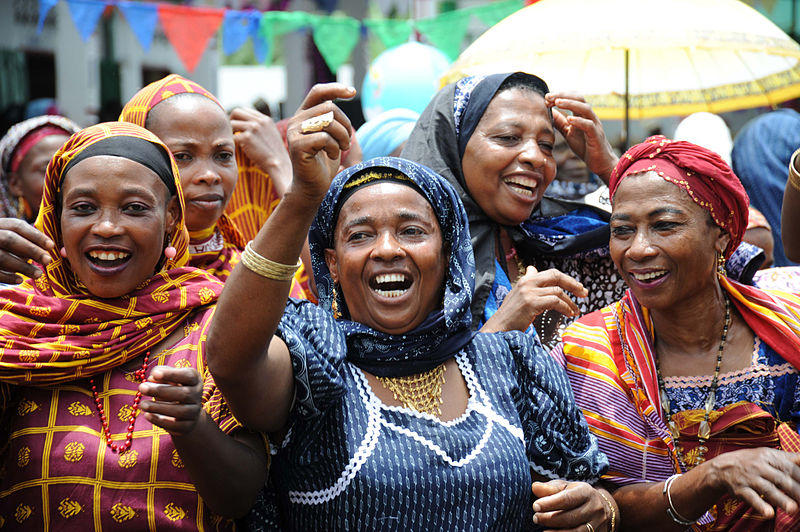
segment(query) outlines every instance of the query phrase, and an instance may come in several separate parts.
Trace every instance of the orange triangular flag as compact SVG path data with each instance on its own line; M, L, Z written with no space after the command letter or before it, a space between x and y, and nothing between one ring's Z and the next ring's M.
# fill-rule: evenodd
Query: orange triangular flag
M223 20L225 9L203 8L171 5L159 3L158 8L158 14L165 34L188 71L193 72L207 46L209 40L219 28Z

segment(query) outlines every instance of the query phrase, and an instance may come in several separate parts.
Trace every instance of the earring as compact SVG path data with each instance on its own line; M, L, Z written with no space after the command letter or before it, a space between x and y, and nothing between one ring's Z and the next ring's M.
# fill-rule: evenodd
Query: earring
M17 198L17 205L18 217L22 219L28 219L32 216L32 211L28 203L22 195Z
M164 249L164 254L166 258L170 260L175 258L177 252L176 248L170 245Z
M60 251L60 255L64 258L68 257L67 256L67 252L65 248L65 247L62 246L59 251Z
M334 319L338 319L341 318L341 313L338 306L338 293L335 284L332 291L332 296L331 309Z
M717 259L717 271L718 275L723 276L727 276L726 267L726 260L723 254L718 254Z

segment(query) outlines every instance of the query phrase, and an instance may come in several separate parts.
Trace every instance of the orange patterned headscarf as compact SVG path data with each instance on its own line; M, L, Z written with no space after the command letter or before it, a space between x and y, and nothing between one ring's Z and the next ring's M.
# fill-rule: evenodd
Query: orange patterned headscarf
M165 145L149 131L130 123L110 122L89 127L73 135L53 157L46 171L42 204L35 226L57 244L50 253L52 260L38 280L26 279L20 286L0 290L0 382L13 384L46 385L61 383L103 372L143 354L184 323L187 317L199 307L215 302L222 289L221 283L205 271L184 266L188 259L188 236L184 223L184 203L178 171L173 158L169 155L179 203L179 220L168 238L177 251L175 258L165 260L158 271L129 294L115 299L99 299L90 294L57 251L63 244L60 223L56 210L63 174L72 159L100 140L117 136L130 136L148 141L170 154Z
M226 242L241 250L252 236L246 238L239 229L243 227L242 222L249 212L256 209L255 202L264 200L257 196L251 197L249 193L254 189L252 182L263 184L268 183L268 189L272 190L271 181L266 173L260 171L236 146L236 158L238 170L238 180L226 211L235 215L232 220L230 214L223 214L217 222L217 226ZM144 128L149 113L156 105L173 96L180 94L198 94L211 100L224 111L222 104L208 91L200 85L177 74L171 74L161 79L149 84L137 92L123 108L119 120L136 124ZM255 229L254 235L260 228L260 223ZM273 193L277 199L277 194Z

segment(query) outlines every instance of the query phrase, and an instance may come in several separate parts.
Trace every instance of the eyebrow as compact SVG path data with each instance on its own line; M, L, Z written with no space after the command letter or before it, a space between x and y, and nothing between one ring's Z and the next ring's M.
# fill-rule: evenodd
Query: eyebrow
M685 213L684 211L676 208L662 207L663 208L656 209L647 214L649 218L655 217L664 214L676 214L680 215ZM616 214L612 214L609 221L622 220L626 221L631 219L631 216L627 214L618 213Z
M132 187L127 187L122 189L122 193L126 195L149 196L154 196L153 191L145 187L139 186ZM69 192L65 197L84 196L94 197L97 191L95 188L87 187L78 187Z
M426 222L426 220L418 213L411 211L404 210L398 212L396 216L405 221L417 221ZM370 224L374 219L372 216L366 215L351 220L345 224L344 228L348 229L354 226Z

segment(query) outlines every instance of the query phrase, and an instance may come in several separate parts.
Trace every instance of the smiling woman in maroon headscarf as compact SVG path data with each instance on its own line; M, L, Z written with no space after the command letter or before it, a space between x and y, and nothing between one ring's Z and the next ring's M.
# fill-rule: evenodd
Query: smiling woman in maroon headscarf
M800 437L795 428L800 408L798 372L800 365L800 299L793 294L765 292L726 278L723 264L740 242L748 224L748 198L738 178L718 155L694 144L653 137L624 153L610 179L613 208L610 243L611 258L629 288L622 300L582 318L568 328L555 355L564 358L575 396L611 465L606 480L620 487L615 493L626 529L681 530L691 526L701 530L797 530L800 500Z

